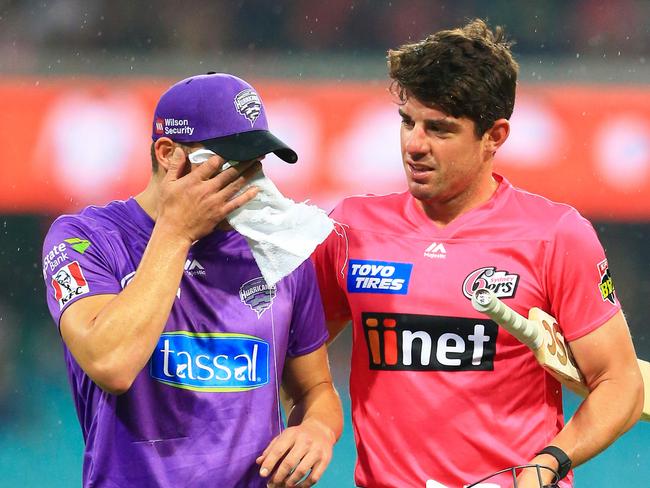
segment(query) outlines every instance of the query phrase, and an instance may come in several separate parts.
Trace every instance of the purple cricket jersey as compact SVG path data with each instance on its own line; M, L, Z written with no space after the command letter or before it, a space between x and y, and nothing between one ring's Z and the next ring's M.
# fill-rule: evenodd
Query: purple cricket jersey
M285 357L304 355L323 345L327 337L317 283L310 259L271 289L266 285L244 238L236 232L214 232L191 246L172 312L149 362L127 393L117 396L104 392L84 373L64 344L65 361L85 444L83 475L84 487L265 487L267 482L259 476L255 460L282 427L277 392ZM43 269L49 310L56 324L67 305L90 295L119 293L132 280L155 224L134 199L109 203L106 207L89 207L77 215L62 216L54 222L44 242Z

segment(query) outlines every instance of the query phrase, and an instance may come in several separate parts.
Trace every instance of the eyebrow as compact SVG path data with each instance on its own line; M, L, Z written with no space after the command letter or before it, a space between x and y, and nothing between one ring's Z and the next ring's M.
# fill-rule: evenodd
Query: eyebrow
M452 119L445 117L433 119L425 119L424 123L427 129L451 131L456 131L460 129L461 125L456 121ZM397 109L399 114L404 120L412 120L412 118L401 109Z

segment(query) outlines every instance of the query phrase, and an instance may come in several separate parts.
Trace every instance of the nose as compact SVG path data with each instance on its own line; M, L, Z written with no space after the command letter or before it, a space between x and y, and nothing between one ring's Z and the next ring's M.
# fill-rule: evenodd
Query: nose
M419 154L423 154L427 152L427 141L426 134L423 128L417 125L415 125L405 136L405 150L409 155L414 156Z

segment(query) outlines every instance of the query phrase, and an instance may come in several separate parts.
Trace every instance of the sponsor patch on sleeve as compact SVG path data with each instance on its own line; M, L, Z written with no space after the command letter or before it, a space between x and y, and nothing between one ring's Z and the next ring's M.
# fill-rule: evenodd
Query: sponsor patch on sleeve
M90 290L81 268L77 261L73 261L56 271L53 276L51 282L55 297L58 302L61 310L67 302L78 296L88 293Z
M606 258L597 265L600 277L598 285L600 292L603 301L608 301L613 304L616 304L616 299L614 287L610 272Z
M347 278L347 290L351 293L369 293L396 294L407 295L408 289L413 264L381 261L359 260L351 259L349 262Z

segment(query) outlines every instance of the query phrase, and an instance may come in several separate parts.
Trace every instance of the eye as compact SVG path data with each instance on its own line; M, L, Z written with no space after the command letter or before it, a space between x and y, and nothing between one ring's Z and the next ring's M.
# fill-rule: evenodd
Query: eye
M410 119L402 118L401 123L403 126L408 127L410 128L414 126L414 124L412 120Z

